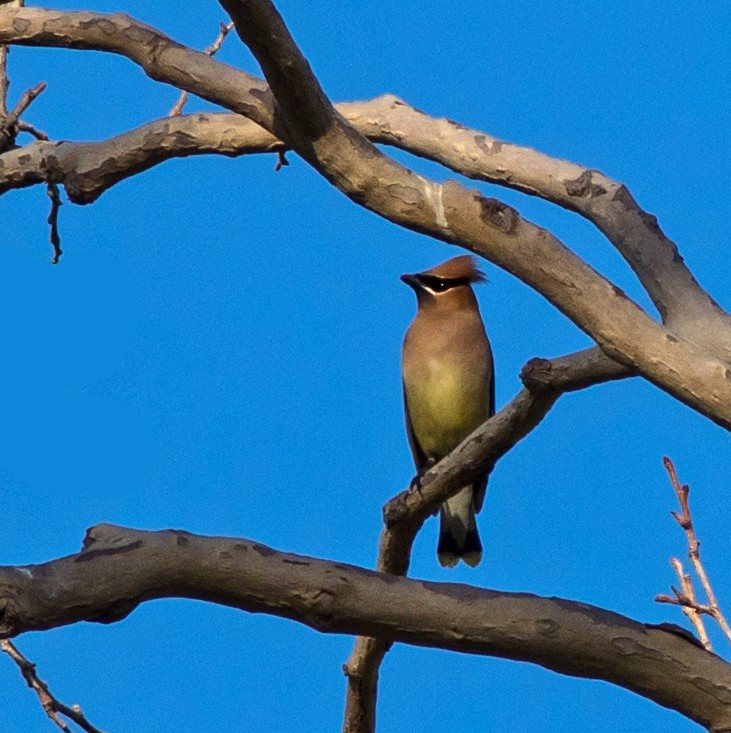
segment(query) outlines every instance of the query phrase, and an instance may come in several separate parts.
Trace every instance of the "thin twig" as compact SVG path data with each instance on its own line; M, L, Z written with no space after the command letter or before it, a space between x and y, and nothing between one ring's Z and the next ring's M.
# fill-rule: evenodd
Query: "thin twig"
M20 120L17 124L17 128L18 132L25 132L30 134L38 140L45 141L49 141L50 139L47 133L26 122Z
M15 125L23 113L30 105L47 87L46 82L42 81L32 88L25 91L13 110L9 113L5 120L6 126Z
M286 157L286 149L281 148L276 151L277 155L277 161L274 168L275 172L279 171L284 167L289 166L289 162Z
M58 186L54 182L49 182L47 188L47 193L51 201L51 207L47 221L50 226L49 240L53 247L53 253L52 264L57 264L63 252L60 246L61 242L58 225L58 217L60 208L62 203Z
M88 733L102 733L102 731L91 724L78 706L70 707L59 701L49 690L47 683L39 678L36 669L36 665L30 662L14 645L9 639L2 639L0 643L0 650L7 654L16 664L29 687L36 693L45 713L64 733L72 733L67 724L58 715L63 715Z
M0 125L0 151L6 150L7 148L11 147L17 134L17 125L20 117L33 101L45 90L47 86L46 82L41 82L32 88L25 91L12 111L4 115Z
M214 42L202 52L209 56L215 55L220 49L226 37L234 26L234 22L225 23L221 22L218 35ZM183 90L178 100L168 113L168 117L180 115L188 99L188 92Z
M721 610L707 574L700 558L700 541L695 533L689 503L689 486L680 483L674 466L670 458L663 456L663 463L679 502L681 512L670 512L685 533L688 547L688 557L708 600L707 604L697 602L690 575L684 573L681 561L675 558L670 561L680 580L682 592L671 586L675 598L663 594L655 598L657 602L679 605L696 629L704 645L709 651L711 647L700 616L704 614L713 618L720 627L727 639L731 642L731 628Z
M7 71L7 63L9 51L9 47L3 44L0 48L0 124L8 114L7 101L9 85L9 79Z
M712 651L712 646L704 625L702 614L709 614L711 609L701 604L696 599L690 575L685 574L681 561L676 558L671 558L670 563L677 575L681 584L682 592L674 586L670 586L674 596L662 595L656 596L655 601L679 606L684 614L692 624L702 644L707 650Z

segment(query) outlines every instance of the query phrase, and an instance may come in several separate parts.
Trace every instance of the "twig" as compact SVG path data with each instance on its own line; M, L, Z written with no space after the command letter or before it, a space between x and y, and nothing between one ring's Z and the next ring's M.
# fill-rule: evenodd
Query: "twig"
M50 141L48 134L32 125L21 120L17 124L17 128L18 132L25 132L30 134L38 140L45 141Z
M202 52L209 56L215 55L220 49L226 37L235 25L232 21L227 24L222 22L220 24L218 36L210 46ZM178 100L168 113L168 117L172 117L181 114L184 107L188 99L188 91L182 91Z
M279 172L283 167L289 166L289 162L286 157L286 149L279 149L276 151L277 155L277 161L274 168L275 172Z
M0 121L4 119L8 113L7 104L7 100L9 84L9 79L7 71L7 62L9 51L9 47L3 44L0 48Z
M25 91L13 110L9 113L5 120L5 124L8 126L16 124L23 113L30 105L47 87L47 83L42 81L32 88Z
M62 203L58 186L54 182L49 182L47 188L48 195L51 200L51 207L47 221L50 226L49 240L53 247L53 253L52 264L57 264L62 254L58 224L58 217L60 208Z
M656 596L655 601L679 606L684 614L692 624L702 644L707 650L712 651L712 646L704 625L702 614L710 614L710 609L696 600L691 578L688 574L685 574L681 561L676 558L671 558L670 563L677 575L681 584L682 592L674 586L670 586L674 596L662 595Z
M4 45L0 47L0 128L2 128L2 118L6 117L8 113L7 102L8 89L10 84L7 69L7 60L9 52L9 46ZM11 3L16 7L23 7L24 3L23 0L15 0ZM9 5L11 0L5 0Z
M102 731L91 724L78 706L70 707L59 701L49 690L47 683L39 678L36 669L36 665L30 662L14 645L9 639L2 639L0 643L0 649L9 656L16 664L29 687L36 693L45 713L64 733L72 733L70 727L59 717L59 713L66 717L88 733L102 733Z
M671 458L663 457L663 463L679 502L681 512L670 512L685 533L688 546L688 557L708 600L707 605L697 601L693 587L691 576L685 573L681 561L675 558L671 559L671 564L680 580L682 591L671 586L674 596L660 595L655 598L656 602L678 605L693 624L702 642L707 649L711 650L711 645L703 625L702 617L703 613L713 618L720 627L727 639L731 642L731 628L721 611L709 579L700 558L700 541L695 533L688 499L690 490L688 485L681 485Z
M20 117L33 101L45 90L47 86L46 82L41 82L33 88L26 90L12 111L3 116L2 123L0 127L0 151L4 150L11 146L17 133L17 125Z

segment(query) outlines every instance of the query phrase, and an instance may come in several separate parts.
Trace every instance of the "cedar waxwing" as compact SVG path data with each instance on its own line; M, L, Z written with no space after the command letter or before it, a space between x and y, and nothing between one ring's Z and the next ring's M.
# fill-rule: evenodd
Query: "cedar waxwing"
M402 370L407 434L418 477L449 453L495 411L493 364L491 349L471 284L487 281L473 258L466 255L456 257L422 273L404 275L400 278L416 292L419 310L405 335L402 354ZM482 506L490 467L474 484L466 486L442 505L440 512L440 531L437 553L440 565L454 567L460 559L474 568L481 560L482 550L475 519Z

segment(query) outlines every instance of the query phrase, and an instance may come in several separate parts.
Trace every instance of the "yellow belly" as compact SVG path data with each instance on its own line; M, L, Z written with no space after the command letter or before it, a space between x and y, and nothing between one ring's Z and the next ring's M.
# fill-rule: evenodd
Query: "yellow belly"
M405 384L409 413L414 434L422 450L430 459L439 460L453 449L488 417L487 385L476 375L467 374L451 365L432 362L426 374L422 374L417 384Z

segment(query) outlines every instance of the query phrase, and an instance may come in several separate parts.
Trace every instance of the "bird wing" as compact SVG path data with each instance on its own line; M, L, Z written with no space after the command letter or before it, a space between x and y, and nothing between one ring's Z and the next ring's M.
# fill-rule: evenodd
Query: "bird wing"
M408 440L412 455L418 474L420 474L429 467L430 462L418 442L412 424L405 386L402 382L403 390L404 410Z
M496 410L495 387L495 373L493 367L490 377L489 395L488 410L488 416L491 417L495 414ZM491 351L488 343L488 351L490 356L490 360L492 364L492 356Z
M486 493L487 481L490 474L495 465L490 465L483 476L474 483L473 488L473 503L476 514L481 511L484 501ZM493 369L490 379L490 384L488 390L488 416L491 417L495 414L495 377ZM490 358L492 362L492 355L490 352Z

